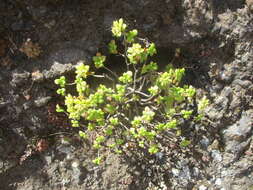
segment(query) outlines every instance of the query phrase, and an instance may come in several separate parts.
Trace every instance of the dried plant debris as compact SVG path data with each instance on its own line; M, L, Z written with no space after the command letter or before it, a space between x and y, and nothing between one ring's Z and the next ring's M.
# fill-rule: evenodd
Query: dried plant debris
M37 142L36 147L36 151L41 152L39 153L43 152L48 149L49 145L49 142L48 141L44 139L41 139Z
M5 55L7 46L8 46L7 43L7 41L6 40L0 39L0 57Z
M27 57L32 58L36 58L40 55L42 51L38 43L36 43L32 42L29 38L26 42L24 42L19 50L25 54L26 54Z
M6 56L1 59L0 60L0 66L8 67L12 65L12 63L13 63L11 59L8 55Z

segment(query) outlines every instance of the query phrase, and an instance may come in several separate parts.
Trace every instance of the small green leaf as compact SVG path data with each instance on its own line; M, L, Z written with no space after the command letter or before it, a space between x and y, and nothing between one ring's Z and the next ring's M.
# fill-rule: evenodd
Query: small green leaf
M143 62L145 60L146 56L144 56L144 50L139 43L135 43L131 45L133 46L131 47L129 47L127 51L127 56L130 62L130 63L135 64L137 64L139 62Z
M111 40L108 46L109 50L109 53L113 54L117 54L118 53L117 48L117 44L116 46L115 40Z
M130 43L134 42L134 38L137 36L138 32L135 28L134 30L130 31L126 34L126 40L129 44Z
M199 99L198 106L198 111L201 113L204 111L209 104L209 101L206 97L205 95L200 101Z
M144 74L148 72L156 71L158 68L157 63L153 62L151 62L148 64L143 66L142 69L141 73Z
M148 55L152 56L157 53L156 48L154 43L151 43L147 50L148 54Z
M128 71L124 73L123 74L123 75L119 77L119 81L123 82L124 84L131 83L133 80L133 75L132 71Z
M181 114L182 114L184 119L189 119L193 112L193 110L181 110Z
M106 57L101 55L100 53L97 53L97 55L93 57L93 61L96 68L100 68L104 66L104 63L106 59Z
M154 154L158 152L159 150L157 145L155 144L154 144L150 146L148 150L150 154Z
M116 37L121 37L122 33L124 33L127 26L123 21L122 17L121 19L118 20L113 22L112 30L112 34Z
M98 144L99 142L99 144L104 142L105 141L105 137L101 135L102 136L98 136L95 140Z
M57 104L56 107L56 112L64 112L66 111Z
M66 80L65 76L61 76L59 79L55 79L54 83L55 81L55 85L56 84L63 88L65 87L66 81Z
M84 139L87 139L87 134L82 131L79 131L79 136Z
M58 94L64 96L65 96L66 89L65 88L61 88L56 91L57 93Z
M93 160L92 161L94 164L99 165L101 164L102 158L103 157L98 157Z
M107 126L107 128L105 130L106 135L112 135L113 133L113 129L115 128L111 125Z
M89 65L85 65L84 62L80 61L80 63L79 61L76 67L76 71L75 71L77 75L76 74L76 78L83 77L83 78L87 78L87 77L89 74Z
M155 117L155 112L150 109L149 107L145 107L143 112L142 119L143 121L150 122L152 119L153 121L154 115Z
M190 143L191 145L191 141L187 140L185 140L185 139L181 141L180 145L181 147L185 147L189 145Z
M86 119L90 121L99 121L104 120L104 112L100 109L89 109L87 114L87 118Z
M142 121L142 117L138 116L135 116L132 122L131 123L133 127L139 127L137 126L141 125Z
M122 145L124 142L124 140L122 139L116 139L116 144L118 145Z
M88 123L88 130L91 131L95 129L96 125L93 123Z
M118 125L119 121L118 118L114 118L112 116L109 120L111 124L111 125L115 126Z
M114 153L121 154L124 152L121 150L117 149L113 150L116 152Z
M157 95L159 92L159 87L156 85L151 87L147 90L151 93L152 97L153 96Z
M79 127L80 125L79 126L79 121L75 120L71 120L72 127Z

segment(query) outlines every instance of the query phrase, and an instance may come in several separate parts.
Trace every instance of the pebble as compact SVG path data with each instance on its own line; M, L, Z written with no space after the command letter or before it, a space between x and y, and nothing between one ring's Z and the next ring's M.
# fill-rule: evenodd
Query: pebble
M25 110L29 110L27 109L31 108L32 104L32 102L28 101L30 102L25 102L23 105L23 109Z
M253 0L246 0L246 3L249 9L249 10L253 11Z
M45 160L48 166L49 165L52 163L52 156L48 156L48 155L44 157Z
M80 166L80 162L78 161L73 161L71 165L73 169L74 168L78 168Z
M40 71L36 71L32 73L31 76L32 76L32 80L36 82L40 82L43 81L44 77L44 76Z
M25 72L21 73L14 72L12 75L12 79L10 83L13 87L15 87L19 86L23 84L27 81L30 76L30 73L29 72Z
M207 137L203 137L200 141L201 146L205 149L207 149L210 144L210 141Z
M67 154L67 155L72 153L72 151L73 151L71 147L67 146L61 146L63 145L60 146L57 148L59 152L61 152Z
M252 129L252 119L244 112L242 115L241 119L236 123L228 127L224 132L224 136L225 142L230 143L228 142L233 140L241 142L241 141L245 140L245 139Z
M34 103L36 107L40 107L44 106L50 101L52 97L48 97L50 96L46 97L43 97L38 99L34 101Z
M239 85L244 88L247 88L253 83L247 80L243 80L245 81L238 79L237 79L233 81L233 84L238 85Z
M199 185L199 190L207 190L207 187L203 185L201 185L200 187Z
M226 71L222 71L219 76L221 80L228 83L232 81L230 80L232 80L234 75L231 70L224 70Z
M212 150L211 153L212 158L217 162L221 162L222 160L222 156L220 152L221 151L216 150Z
M65 74L70 71L74 69L73 65L71 64L62 64L58 62L53 62L55 63L51 66L50 70L46 70L42 72L45 78L47 79L51 79L62 75Z
M215 184L219 186L223 183L222 182L221 178L217 178L219 179L216 179Z
M171 170L173 175L175 176L179 176L180 171L178 169L174 168L171 169L173 170Z

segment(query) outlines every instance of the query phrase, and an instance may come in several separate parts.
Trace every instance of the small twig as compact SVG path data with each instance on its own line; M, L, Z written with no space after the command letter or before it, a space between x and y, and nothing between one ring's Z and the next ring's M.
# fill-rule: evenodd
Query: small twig
M146 102L142 103L144 102L139 102L140 105L143 106L153 105L155 103L153 102Z
M109 72L117 79L118 79L118 75L107 67L106 66L102 67L107 70Z
M125 128L127 130L129 130L124 124L120 122L119 124Z
M143 79L139 88L138 91L142 91L143 88L145 84L146 78L144 76ZM142 79L142 78L141 77L141 79Z
M119 115L123 117L127 122L131 122L130 121L123 113L119 113Z
M138 71L135 66L136 65L133 65L134 71L134 79L133 83L134 81L133 87L133 91L137 90L136 89L136 79Z
M105 78L105 76L103 75L91 75L97 78Z
M9 35L8 34L8 38L9 40L12 44L17 51L18 49L17 45L13 42L13 41ZM12 52L13 53L14 53L13 49Z
M143 92L136 90L132 89L134 88L128 87L129 88L127 89L131 91L127 94L125 95L128 96L135 93L143 96L148 98L152 98L151 97Z
M143 103L151 101L157 97L159 95L154 95L156 96L152 96L150 97L149 95L149 98L140 100L143 102Z
M59 133L50 134L46 136L43 137L52 136L53 136L65 134L70 134L70 135L74 133L64 132L57 132Z
M123 46L124 44L124 56L123 57L125 58L125 62L127 67L127 70L129 70L129 65L127 57L127 47L126 40L126 36L124 33L123 37L124 36L123 44L124 42Z
M75 85L77 83L74 82L72 83L68 83L65 85L72 86L70 85Z

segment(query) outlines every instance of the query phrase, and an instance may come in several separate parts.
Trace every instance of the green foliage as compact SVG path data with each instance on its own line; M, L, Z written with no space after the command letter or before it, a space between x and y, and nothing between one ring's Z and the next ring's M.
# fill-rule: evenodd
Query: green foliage
M126 34L126 40L129 44L130 43L134 42L134 38L137 36L138 32L135 28L134 30L130 31L127 33Z
M106 59L106 57L101 55L99 52L97 55L93 57L93 61L96 68L100 68L104 66L104 63Z
M116 46L115 40L111 40L111 41L108 45L109 53L113 54L117 54L118 53L117 48L117 44Z
M121 37L122 33L124 33L127 26L123 21L122 17L121 19L117 20L119 21L114 21L113 23L112 30L112 34L116 37Z
M184 147L190 144L190 141L180 138L181 131L178 127L183 125L186 120L190 120L199 121L204 115L204 110L208 103L208 99L204 98L197 102L197 111L192 110L193 100L197 91L191 86L181 85L181 81L184 75L185 68L173 68L170 64L164 72L158 72L158 64L149 60L157 51L154 43L141 43L137 37L137 30L127 31L127 25L123 22L123 18L113 22L112 33L117 39L110 42L108 46L109 53L118 55L124 57L127 70L119 76L105 66L107 57L98 53L93 58L94 65L97 69L104 68L109 72L102 75L98 75L90 71L90 67L82 62L78 63L76 69L76 76L74 82L77 94L73 95L66 92L65 86L67 85L64 75L54 81L60 87L56 92L65 98L65 108L57 106L56 111L66 113L71 121L72 127L83 127L79 132L80 137L88 140L92 130L93 138L93 148L98 151L98 156L101 151L107 150L120 154L129 150L128 145L133 143L136 151L145 149L151 154L155 154L161 150L162 146L161 140L165 139L167 132L169 131L174 134L180 146ZM89 86L86 79L90 77L102 77L101 83L96 89ZM115 40L123 40L124 50L120 51ZM99 156L93 160L93 164L100 164L103 158ZM106 80L114 80L111 86L107 86L102 83Z

